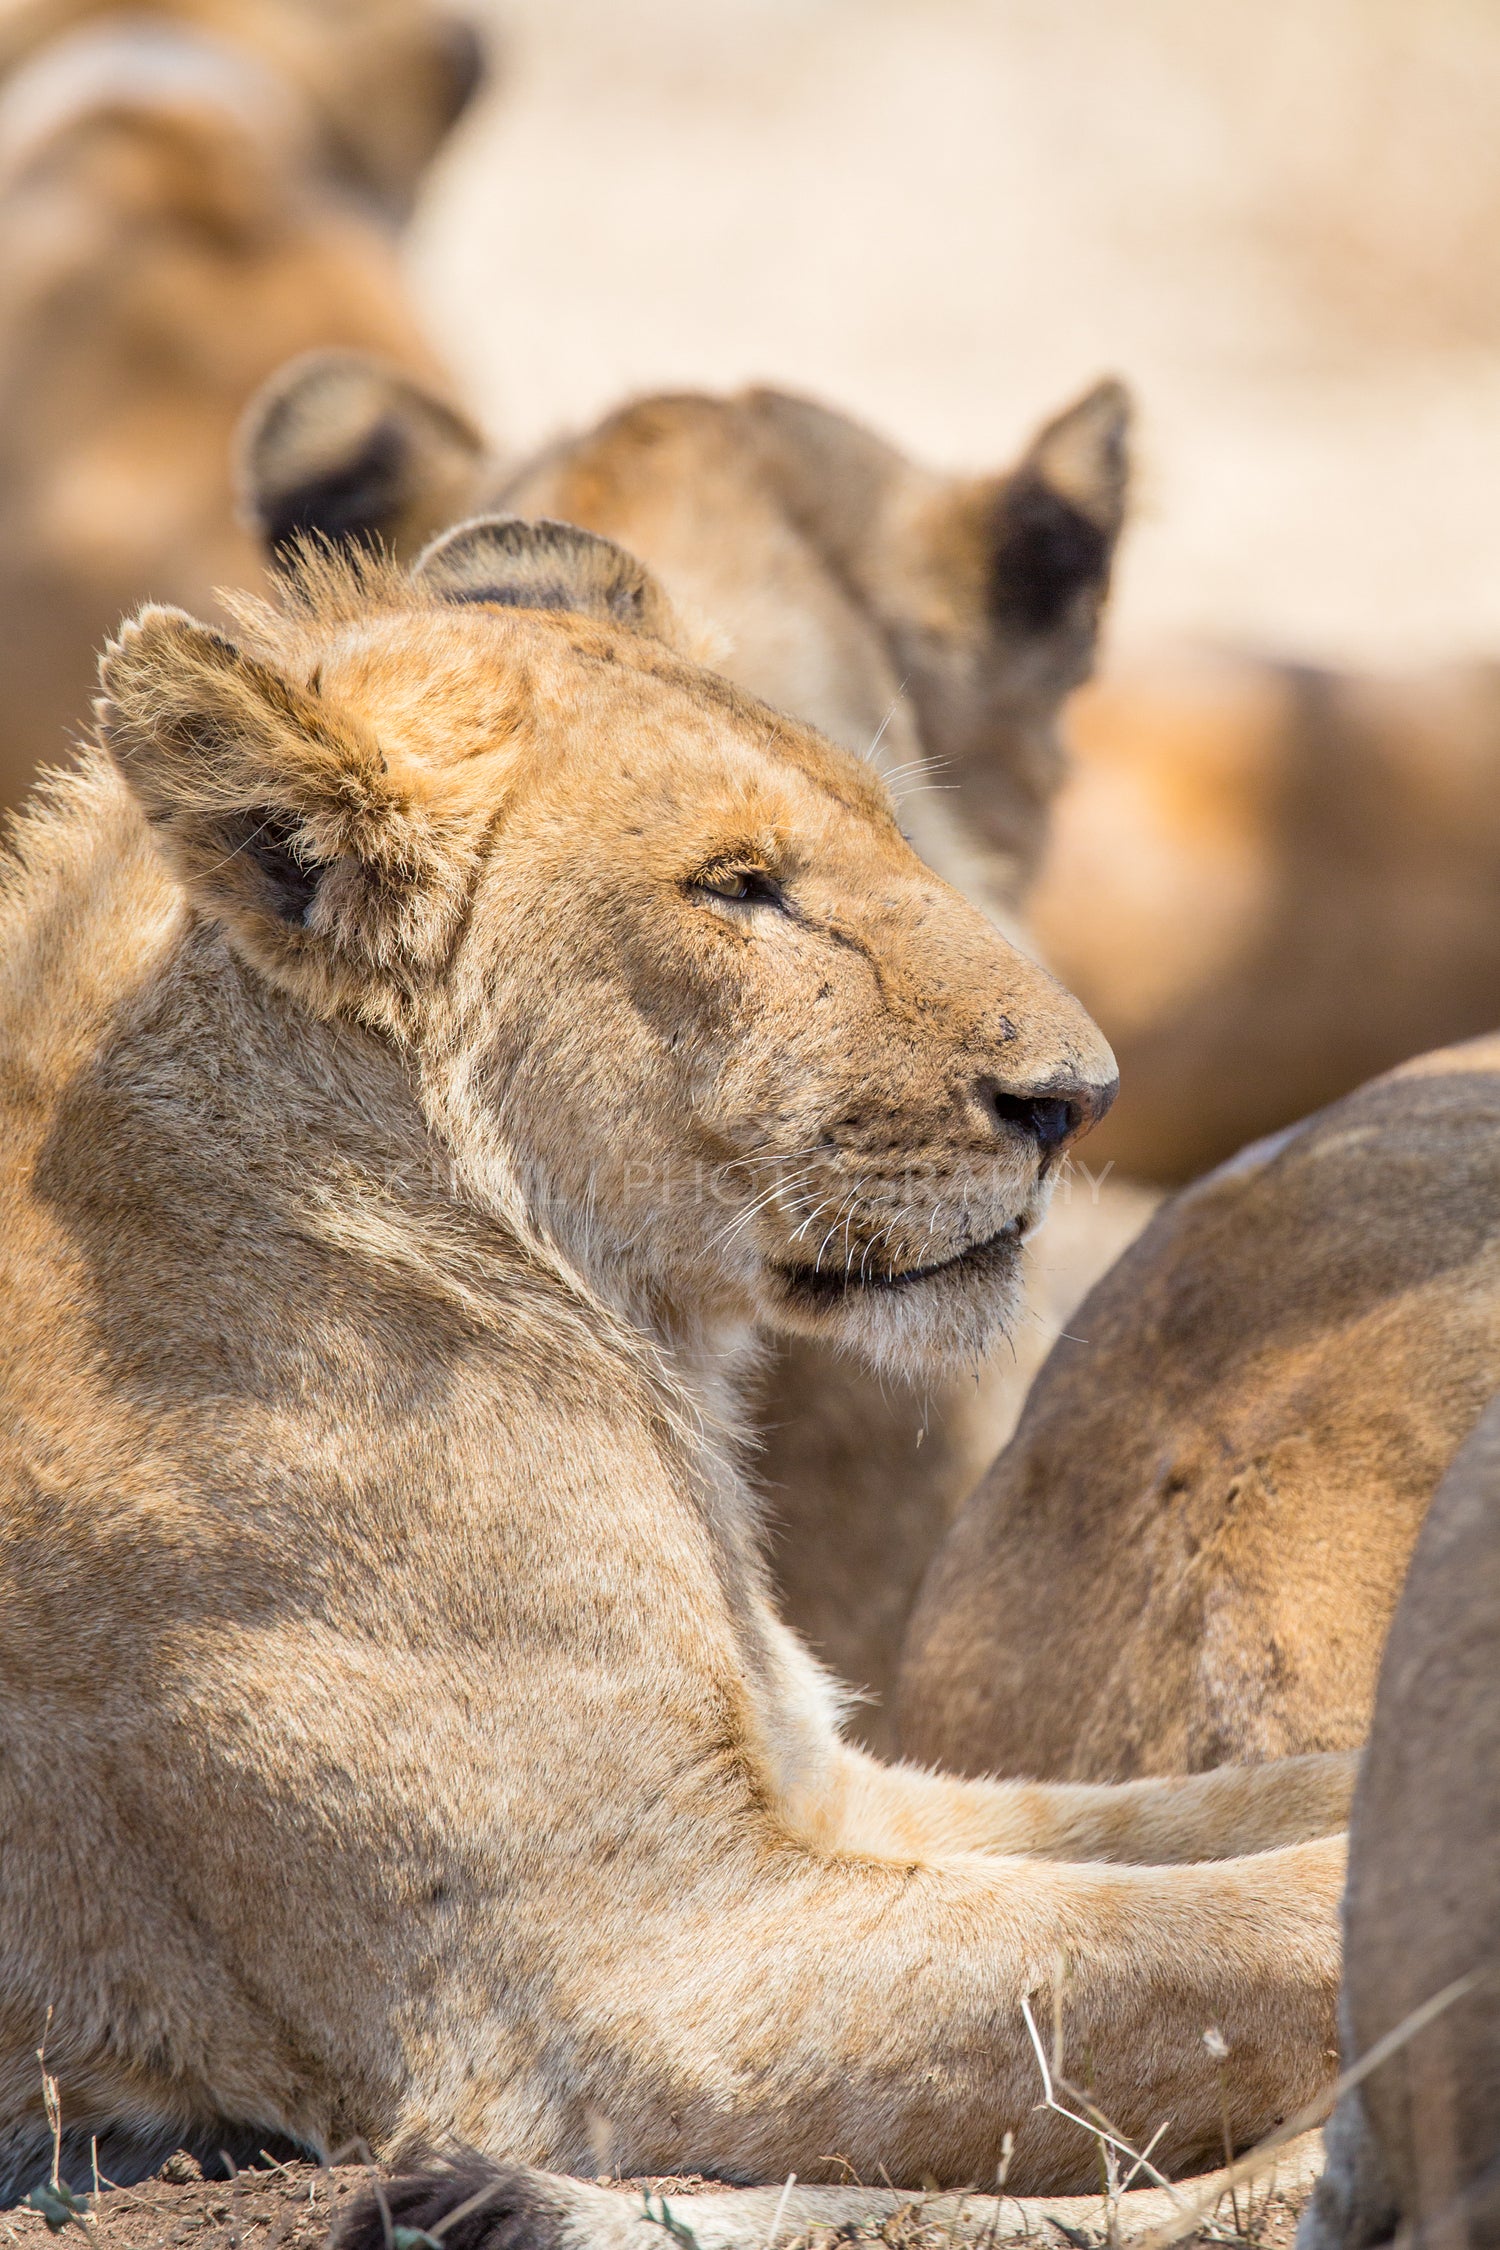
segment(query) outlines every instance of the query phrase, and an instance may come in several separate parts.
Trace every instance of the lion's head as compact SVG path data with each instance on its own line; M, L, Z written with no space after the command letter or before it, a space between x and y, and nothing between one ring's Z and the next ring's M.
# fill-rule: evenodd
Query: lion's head
M304 558L277 609L246 605L239 644L172 610L146 609L103 662L100 728L210 934L318 1018L357 1020L394 1049L463 1199L512 1222L658 1331L695 1336L725 1317L834 1336L887 1361L978 1352L1010 1308L1021 1240L1041 1213L1059 1155L1112 1098L1113 1059L1079 1006L921 863L902 836L884 785L870 767L691 662L661 590L621 549L565 526L484 519L445 536L411 570Z
M329 351L289 364L247 413L239 470L243 509L273 553L308 531L408 554L459 518L490 510L576 522L642 557L684 613L701 615L724 633L719 663L739 685L880 762L907 789L921 774L939 787L911 797L907 818L922 856L1002 920L1014 912L1036 867L1063 764L1056 723L1063 697L1090 671L1126 500L1130 403L1121 383L1105 380L1045 424L1007 470L977 477L935 474L841 412L768 388L731 396L673 395L639 399L517 469L501 470L474 431L440 398L366 354Z

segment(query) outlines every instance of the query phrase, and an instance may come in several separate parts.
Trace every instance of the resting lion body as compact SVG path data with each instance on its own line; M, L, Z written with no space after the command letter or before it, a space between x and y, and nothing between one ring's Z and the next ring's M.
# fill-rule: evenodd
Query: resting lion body
M1490 1037L1422 1057L1243 1154L1168 1202L1080 1308L1035 1383L1017 1434L965 1506L921 1590L901 1668L900 1739L904 1753L972 1772L1025 1772L1101 1780L1361 1744L1367 1731L1384 1640L1432 1492L1500 1381L1500 1038ZM1087 1600L1089 1654L1079 1661L1079 1600Z
M680 608L712 632L720 668L759 698L815 726L892 777L905 829L924 858L1015 939L1060 774L1058 706L1090 663L1124 501L1126 400L1118 384L1103 384L1042 429L1009 472L972 478L934 475L838 412L776 391L640 399L519 467L497 464L471 435L467 457L443 402L353 355L324 355L289 369L253 414L243 455L246 503L274 550L304 533L380 540L407 554L471 507L491 504L587 526L644 558ZM982 1369L953 1379L874 1377L809 1337L774 1346L762 1381L756 1473L772 1508L776 1585L787 1615L835 1672L870 1697L854 1722L871 1748L892 1743L891 1690L911 1602L938 1541L1012 1426L1031 1376L1076 1301L1147 1217L1151 1198L1119 1186L1085 1149L1028 1254L1027 1317Z
M1055 805L1051 845L1028 908L1045 955L1104 1027L1120 1060L1124 1091L1090 1159L1141 1180L1178 1185L1415 1054L1487 1032L1495 1024L1500 942L1492 905L1500 875L1500 666L1475 661L1407 675L1363 674L1202 650L1121 661L1069 706L1070 772Z
M1438 1487L1389 1634L1351 1825L1350 1873L1344 1908L1347 1956L1341 2014L1345 2065L1365 2073L1343 2098L1328 2129L1328 2164L1298 2237L1300 2250L1362 2250L1394 2240L1467 2243L1486 2250L1500 2239L1500 2025L1500 1714L1495 1661L1500 1635L1500 1404L1493 1401Z
M558 529L473 525L404 574L319 566L229 640L175 611L147 610L105 660L98 754L27 816L5 890L0 1698L0 2146L12 2195L52 2160L36 2047L59 2084L66 2176L138 2177L168 2148L446 2141L558 2168L821 2178L845 2163L901 2181L989 2179L1012 2132L1011 2188L1091 2184L1094 2138L1043 2109L1021 2001L1047 2011L1064 1962L1066 2035L1118 2126L1176 2165L1217 2149L1225 2126L1204 2023L1224 2029L1230 2130L1250 2139L1321 2081L1331 2038L1347 1762L1314 1760L1114 1791L971 1785L879 1764L841 1742L831 1687L769 1605L732 1429L755 1331L795 1328L901 1368L972 1356L1015 1306L1019 1248L1065 1142L1113 1090L1110 1055L1079 1007L916 860L869 768L694 666L653 583L619 550ZM821 1203L844 1210L856 1256L820 1272L802 1219Z

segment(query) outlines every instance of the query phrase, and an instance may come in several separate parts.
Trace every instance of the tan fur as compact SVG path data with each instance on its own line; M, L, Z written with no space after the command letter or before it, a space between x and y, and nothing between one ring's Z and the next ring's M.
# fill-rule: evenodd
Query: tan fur
M437 2136L546 2166L769 2176L988 2179L1013 2130L1012 2187L1092 2185L1093 2138L1042 2111L1020 2004L1066 1977L1065 2020L1099 2102L1174 2165L1220 2146L1220 2086L1201 2031L1223 2027L1231 2131L1246 2139L1313 2090L1328 2066L1342 1844L1317 1835L1344 1815L1348 1761L1307 1761L1118 1791L972 1785L881 1765L840 1743L830 1687L767 1602L732 1436L737 1373L754 1328L794 1326L898 1368L967 1358L989 1342L1016 1296L1017 1233L1046 1200L1048 1166L1001 1098L1106 1099L1109 1055L1079 1007L919 863L870 768L618 621L631 607L677 638L634 564L562 529L474 526L411 579L321 564L229 641L176 611L146 610L106 658L100 754L27 819L4 901L4 1314L0 2100L12 2192L49 2158L34 2051L48 2016L71 2176L141 2170L180 2135L207 2150L278 2131L320 2149L359 2133L384 2152ZM801 1219L809 1195L848 1213L848 1246L821 1284Z
M1358 2065L1389 2037L1396 2040L1393 2056L1346 2096L1329 2127L1329 2166L1298 2239L1302 2250L1358 2250L1393 2237L1414 2243L1491 2245L1500 2239L1500 1709L1494 1657L1500 1637L1500 1404L1492 1404L1439 1487L1418 1543L1385 1652L1355 1807L1345 1918L1348 1954L1341 2008L1346 2065ZM1425 2026L1418 2012L1447 1999Z
M429 164L482 81L486 59L465 14L425 0L151 0L139 7L122 7L119 0L0 0L0 77L53 47L68 71L84 68L93 42L70 40L70 34L98 31L119 37L114 56L116 81L130 70L129 49L154 27L203 39L264 69L295 95L306 116L318 167L392 216L404 216Z
M1484 663L1402 678L1321 672L1242 657L1202 655L1137 662L1089 687L1068 710L1073 771L1057 802L1052 844L1029 909L1046 956L1102 1023L1120 1059L1125 1093L1089 1158L1141 1179L1179 1183L1417 1052L1488 1031L1495 1019L1500 953L1493 903L1500 876L1500 672Z
M255 388L289 353L328 343L367 344L432 379L432 362L411 321L386 230L324 175L315 119L296 83L269 70L257 52L135 18L85 31L42 53L6 87L0 110L0 640L6 703L0 745L0 805L18 803L37 764L61 761L86 727L96 647L147 594L208 608L217 585L249 582L260 566L254 541L234 520L228 460L236 421ZM26 12L32 30L59 11ZM241 11L225 8L201 13L238 22Z
M1104 384L1043 428L1008 475L937 477L836 412L776 392L652 398L634 403L518 470L502 471L436 402L357 355L331 355L287 370L248 421L242 471L247 503L271 544L319 519L319 492L338 489L337 533L357 528L407 553L469 506L497 497L526 515L563 518L617 539L645 558L679 606L717 636L718 663L744 687L874 760L897 786L903 825L923 856L1013 936L1060 770L1055 717L1063 695L1089 664L1124 499L1126 402L1118 384ZM1097 1192L1087 1174L1069 1182L1029 1260L1027 1320L980 1374L920 1384L867 1374L811 1339L775 1348L763 1380L759 1477L772 1509L776 1584L787 1615L838 1674L872 1695L855 1722L868 1746L891 1746L889 1697L910 1604L937 1540L1015 1422L1026 1383L1077 1299L1147 1214L1141 1198ZM361 463L379 464L360 513Z
M1367 1728L1382 1645L1420 1524L1437 1483L1500 1379L1500 1038L1425 1056L1235 1160L1168 1203L1077 1312L1035 1383L1017 1435L969 1502L924 1585L901 1668L901 1743L907 1753L973 1772L1023 1772L1102 1780L1359 1744Z

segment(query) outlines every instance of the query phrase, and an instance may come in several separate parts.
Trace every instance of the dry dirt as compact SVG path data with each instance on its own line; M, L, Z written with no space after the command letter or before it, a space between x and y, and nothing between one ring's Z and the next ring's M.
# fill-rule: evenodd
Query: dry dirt
M203 2182L189 2158L170 2159L165 2176L141 2185L104 2192L93 2204L86 2226L74 2225L53 2236L41 2215L21 2208L0 2212L0 2246L16 2242L31 2250L56 2242L61 2250L85 2232L100 2250L270 2250L322 2250L339 2215L370 2177L361 2166L289 2165L241 2174L230 2184ZM1238 2227L1228 2206L1211 2235L1192 2237L1182 2250L1215 2243L1222 2250L1290 2250L1304 2198L1276 2193L1240 2205ZM628 2193L645 2188L671 2197L674 2216L691 2220L692 2193L714 2191L702 2180L669 2179L624 2183ZM893 2250L941 2250L941 2237L920 2227L920 2200L902 2224L886 2230ZM1068 2250L1073 2237L1048 2229L1045 2238L1057 2250ZM799 2244L787 2239L777 2250L799 2250ZM1104 2242L1102 2222L1093 2239Z

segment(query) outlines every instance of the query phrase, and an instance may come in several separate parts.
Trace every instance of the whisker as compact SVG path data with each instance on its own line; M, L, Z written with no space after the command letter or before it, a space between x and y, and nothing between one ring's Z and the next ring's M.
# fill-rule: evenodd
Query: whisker
M780 1194L798 1186L811 1175L813 1167L808 1167L788 1179L778 1179L760 1193L712 1238L714 1246L722 1247L762 1209L774 1202Z
M866 756L872 758L888 726L902 702L908 682L904 677L899 684L896 696L876 731L867 749Z
M852 1214L852 1209L859 1199L857 1191L844 1199L820 1246L814 1262L814 1272L820 1271L823 1252L829 1242L837 1231L840 1217L847 1208Z

